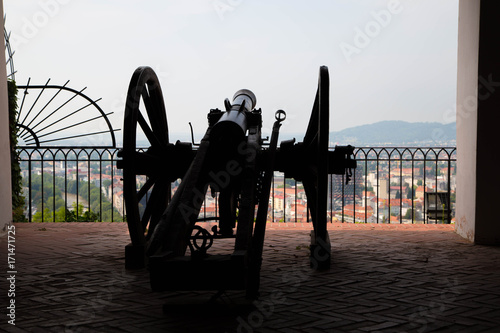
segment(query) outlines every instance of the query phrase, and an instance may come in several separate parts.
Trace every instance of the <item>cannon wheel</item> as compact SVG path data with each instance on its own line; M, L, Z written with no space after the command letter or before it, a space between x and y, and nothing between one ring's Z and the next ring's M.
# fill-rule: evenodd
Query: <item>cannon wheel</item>
M310 203L309 208L311 213L314 229L311 234L311 266L318 269L328 268L330 264L330 242L327 231L327 206L328 184L328 152L329 130L329 75L327 66L320 66L318 87L309 123L304 139L304 143L305 151L310 152L310 163L303 181L305 191Z
M132 244L126 248L126 267L144 266L144 249L146 241L165 209L170 198L171 192L171 184L166 174L161 168L162 160L169 145L168 130L165 107L160 85L157 76L150 67L139 67L132 76L128 91L124 116L123 163L123 179L127 222ZM150 146L146 151L137 152L137 140L141 133L145 135Z

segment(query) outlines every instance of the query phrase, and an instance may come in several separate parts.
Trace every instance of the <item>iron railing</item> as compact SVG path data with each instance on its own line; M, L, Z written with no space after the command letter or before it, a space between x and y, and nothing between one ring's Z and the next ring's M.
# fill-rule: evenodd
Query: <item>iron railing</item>
M23 192L26 204L25 215L29 222L36 221L52 221L61 220L68 221L68 215L71 211L72 205L78 216L78 209L93 212L99 216L98 220L118 221L123 221L124 210L116 206L120 201L114 200L120 187L121 177L121 172L116 166L118 148L73 147L29 148L23 147L19 151L21 171L23 178Z
M452 219L452 208L454 204L456 160L456 147L362 147L355 150L354 157L357 162L357 168L352 186L354 212L358 202L364 209L363 219L356 218L356 212L352 222L374 222L379 223L385 214L387 222L405 223L427 223L429 219L430 207L426 207L425 193L445 192L447 199L446 207L448 214L442 222L450 223ZM373 174L371 184L376 194L374 198L359 191L368 189L369 176ZM345 222L345 201L349 196L342 195L342 216L341 221ZM373 208L372 221L369 221L368 207ZM342 186L342 193L345 194L346 187ZM403 215L403 209L407 211ZM411 209L409 215L407 209ZM368 204L370 199L372 205Z
M449 223L453 217L456 159L456 147L361 147L354 150L357 167L350 183L346 185L343 176L331 175L329 179L328 202L328 214L330 222L373 223L428 223L425 192L443 192L447 202L446 219L442 217L440 222ZM26 202L25 214L28 221L66 221L81 218L102 221L123 221L125 217L122 186L122 171L116 168L118 148L74 147L28 148L24 147L19 149ZM310 218L305 195L301 183L291 179L285 179L281 173L275 173L270 199L269 220L273 222L309 222ZM203 218L207 218L213 211L217 212L217 200L213 200L213 209L205 205L201 212Z

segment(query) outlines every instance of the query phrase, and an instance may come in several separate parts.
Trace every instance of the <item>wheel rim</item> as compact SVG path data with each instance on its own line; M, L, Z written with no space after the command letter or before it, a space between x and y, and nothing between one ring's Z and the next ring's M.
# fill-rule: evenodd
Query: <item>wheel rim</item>
M126 103L124 119L123 156L123 173L124 195L128 227L131 239L133 245L144 245L166 207L170 197L170 182L165 174L161 172L161 166L164 162L167 148L169 144L166 114L161 88L157 76L150 67L140 67L134 72L129 86ZM138 152L137 142L144 136L149 143L149 149Z
M310 169L312 178L307 190L307 195L315 198L312 200L314 207L311 208L316 235L322 238L326 236L326 218L328 185L328 153L329 131L329 75L327 66L320 66L318 87L310 120L304 139L305 150L311 152L311 160Z

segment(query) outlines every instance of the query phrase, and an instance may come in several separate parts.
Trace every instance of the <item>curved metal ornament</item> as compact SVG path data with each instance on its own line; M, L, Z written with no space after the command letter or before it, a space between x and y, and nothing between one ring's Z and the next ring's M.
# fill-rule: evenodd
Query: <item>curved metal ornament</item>
M11 80L15 81L15 74L16 72L14 67L13 56L15 52L16 51L12 51L10 43L10 33L8 33L5 27L6 16L4 16L4 35L5 49L6 55L5 53L6 59L7 79L11 79Z
M70 142L69 147L80 146L75 140L80 140L84 137L94 137L98 135L110 135L106 140L95 140L96 144L87 146L106 148L116 148L115 132L108 117L114 112L105 113L97 103L100 99L94 100L82 93L86 88L78 90L67 87L69 80L62 86L49 84L50 79L43 85L30 85L31 78L27 80L27 84L17 86L22 94L16 124L19 129L18 135L21 147L25 148L42 147L48 147L56 142ZM89 125L96 127L98 121L104 121L103 130L93 132L88 130ZM111 144L101 144L107 141Z
M105 113L97 103L100 99L93 100L82 93L86 87L79 91L66 87L69 80L62 86L58 85L49 85L50 79L43 85L30 85L30 78L26 85L18 85L19 92L24 90L16 121L18 129L19 147L28 148L50 147L50 143L72 140L99 135L109 134L110 144L104 144L84 145L93 147L112 148L116 147L115 132L108 118L113 112ZM7 79L15 81L14 54L10 42L10 36L5 27L6 16L4 16L4 35ZM91 124L95 127L95 121L102 121L103 119L105 123L102 130L89 133L89 129L81 126ZM69 146L80 146L79 141L70 142ZM37 91L31 100L28 96L31 91ZM100 137L100 142L106 142L107 138ZM81 116L84 111L86 114L83 120ZM58 148L64 147L58 144ZM97 111L94 115L92 111Z

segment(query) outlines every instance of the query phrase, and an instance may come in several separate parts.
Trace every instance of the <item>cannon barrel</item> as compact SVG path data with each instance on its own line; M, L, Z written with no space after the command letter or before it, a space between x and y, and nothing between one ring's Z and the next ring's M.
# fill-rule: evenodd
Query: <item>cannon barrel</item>
M233 97L232 110L239 110L244 101L245 103L245 107L243 108L247 111L250 111L254 109L256 105L256 98L255 94L251 91L247 89L241 89L235 93Z
M233 101L231 104L226 98L226 111L212 128L210 135L210 141L215 142L228 144L229 142L238 143L244 140L248 126L247 112L249 112L253 110L256 104L256 97L254 93L247 89L241 89L236 92L233 97Z

